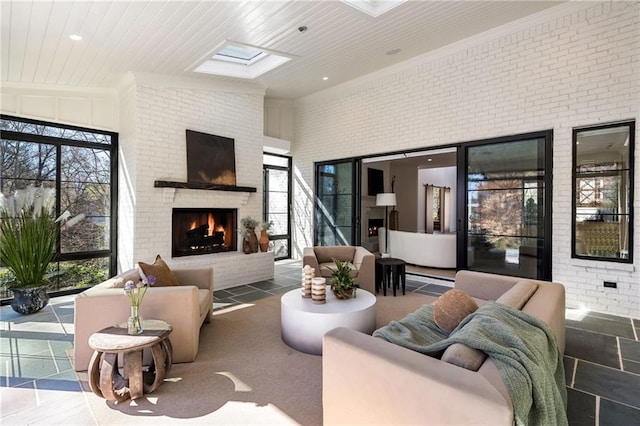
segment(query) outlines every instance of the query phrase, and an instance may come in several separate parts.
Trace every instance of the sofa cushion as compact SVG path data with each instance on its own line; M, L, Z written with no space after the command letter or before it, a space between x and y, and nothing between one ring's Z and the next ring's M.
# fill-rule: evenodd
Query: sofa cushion
M211 294L210 290L206 289L199 289L198 291L199 307L199 312L201 316L206 312L208 311L212 302L210 295Z
M137 262L141 271L141 276L153 275L156 280L154 285L157 287L168 286L178 286L178 280L165 262L161 259L160 255L157 255L154 264L149 264L142 262Z
M334 262L325 262L327 263L323 263L319 266L322 268L326 268L329 272L330 271L329 275L331 276L337 269L337 267ZM358 271L357 267L352 263L347 261L346 263L347 265L350 269L350 276L355 277L353 278L357 277Z
M477 371L483 363L487 357L486 353L468 346L461 343L454 343L447 348L442 355L441 360L460 367L473 371Z
M336 269L335 263L331 262L325 262L319 264L320 272L320 276L327 278L331 277ZM358 274L358 270L353 264L349 263L351 270L350 275L355 278Z
M433 312L433 316L437 326L448 333L454 330L463 319L468 315L474 312L479 308L476 303L466 292L456 289L452 289L441 295L435 302Z
M495 302L521 310L522 308L536 291L538 287L538 284L530 280L519 280L516 284L497 299Z
M324 263L319 263L319 271L316 271L315 277L323 277L327 278L331 277L332 273L332 271L329 266L333 265L333 263L326 262Z
M329 262L333 263L333 257L341 261L347 261L352 262L354 258L356 247L352 246L316 246L314 250L318 263L325 263Z

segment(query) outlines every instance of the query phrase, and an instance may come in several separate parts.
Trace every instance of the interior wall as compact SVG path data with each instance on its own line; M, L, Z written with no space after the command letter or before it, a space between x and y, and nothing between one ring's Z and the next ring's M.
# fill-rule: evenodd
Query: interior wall
M264 136L267 136L292 142L294 137L294 106L292 101L269 99L264 99Z
M103 130L115 131L118 127L118 104L117 91L113 89L94 89L64 88L53 86L31 85L2 82L0 89L0 110L3 114L89 128Z
M118 272L131 268L139 261L152 262L158 253L173 267L213 267L215 287L219 289L273 278L273 253L242 254L240 243L238 252L171 258L171 214L174 207L207 207L238 208L238 217L251 216L259 220L262 216L262 165L264 102L264 89L255 86L214 83L199 79L184 79L159 75L128 73L117 90L68 89L55 87L32 87L28 85L3 85L1 89L2 99L2 113L60 123L114 131L119 133L118 169ZM159 188L154 187L154 180L187 182L185 129L190 129L235 138L237 185L257 188L255 193Z
M238 244L238 252L231 252L171 258L171 221L173 208L195 208L208 207L237 209L238 227L241 217L250 216L260 221L262 217L263 180L262 176L263 118L264 92L252 90L241 91L224 90L197 82L160 76L135 75L135 139L127 141L134 146L134 157L126 160L136 164L133 252L132 265L139 261L152 262L157 254L169 260L172 267L188 267L213 266L216 289L231 287L273 277L273 253L242 254L242 243ZM236 178L238 186L256 187L256 192L209 191L189 189L154 188L154 180L187 182L186 129L227 137L234 138Z
M416 196L418 184L418 170L416 165L410 166L405 164L401 164L397 162L391 162L391 175L395 177L395 188L397 204L396 210L398 210L398 231L417 232L417 221L418 201Z
M119 142L118 149L118 242L117 246L118 252L118 272L126 271L132 267L135 256L134 241L132 236L136 234L135 223L136 187L136 156L135 152L136 140L136 88L131 76L129 76L128 84L122 86L119 95L119 127L118 138Z
M294 228L296 244L313 240L313 162L443 145L550 129L554 132L553 156L552 277L567 288L567 305L640 317L640 272L633 265L571 259L571 189L572 127L639 118L640 83L637 77L640 58L640 5L636 2L568 2L543 13L468 39L371 75L296 101L296 132L293 150L294 160L296 210ZM640 172L635 172L635 222L640 218ZM634 264L640 264L640 226L634 232ZM603 287L603 280L617 281L617 289ZM640 162L640 149L636 149L636 170Z
M383 174L383 180L384 192L391 192L390 175L390 162L376 162L374 163L363 163L362 167L361 188L361 225L360 229L361 241L362 246L373 252L379 252L379 239L376 237L368 237L368 223L369 219L385 219L385 211L384 207L376 207L376 195L372 196L368 195L368 168L382 170Z

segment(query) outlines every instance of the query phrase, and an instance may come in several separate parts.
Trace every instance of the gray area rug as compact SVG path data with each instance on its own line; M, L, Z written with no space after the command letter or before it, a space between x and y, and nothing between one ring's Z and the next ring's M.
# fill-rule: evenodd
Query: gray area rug
M164 382L156 391L132 402L112 403L98 397L90 391L85 373L79 374L87 400L98 424L174 424L186 422L193 424L289 424L322 425L322 357L302 353L290 348L280 338L280 296L273 296L254 303L216 312L212 322L203 326L201 331L199 353L195 363L174 364ZM378 327L394 319L399 319L423 304L433 302L437 298L413 293L402 296L379 296L376 307Z

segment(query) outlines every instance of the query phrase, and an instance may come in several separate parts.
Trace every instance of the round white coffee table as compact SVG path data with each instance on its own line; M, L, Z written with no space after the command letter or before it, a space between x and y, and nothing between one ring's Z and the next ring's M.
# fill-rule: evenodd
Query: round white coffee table
M311 299L301 297L301 289L292 290L283 295L281 299L281 333L283 341L291 347L299 351L315 355L322 355L322 339L325 333L337 327L345 327L370 334L376 329L375 310L376 297L366 290L358 289L355 298L345 300L337 299L333 294L329 286L327 286L326 303L322 304L313 303Z

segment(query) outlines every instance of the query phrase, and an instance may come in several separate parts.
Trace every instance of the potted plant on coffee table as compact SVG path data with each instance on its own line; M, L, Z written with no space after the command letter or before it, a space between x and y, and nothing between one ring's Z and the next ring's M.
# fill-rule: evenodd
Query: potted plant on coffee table
M355 279L352 274L353 268L350 262L346 261L341 261L332 257L332 259L335 265L335 269L333 269L331 280L331 288L335 296L339 299L347 299L356 297L356 288Z
M7 285L14 295L11 305L16 312L23 314L30 314L41 310L49 301L47 291L47 276L49 265L54 258L59 225L65 222L70 215L67 211L54 221L53 210L55 199L55 190L42 187L29 187L23 190L16 191L15 195L7 197L0 194L0 265L6 267L13 277ZM67 222L68 227L85 216L80 215Z

